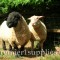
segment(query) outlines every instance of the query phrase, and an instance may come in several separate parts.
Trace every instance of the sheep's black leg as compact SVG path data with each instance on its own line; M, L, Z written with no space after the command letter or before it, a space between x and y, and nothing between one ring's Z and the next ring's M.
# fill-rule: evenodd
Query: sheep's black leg
M12 48L12 47L9 43L9 49L11 52Z
M32 39L31 44L32 47L31 50L34 50L34 41Z
M24 50L24 46L26 45L22 45L20 49L20 51L23 51Z
M13 43L14 45L14 51L15 49L18 50L18 48L15 42Z
M20 51L23 51L24 50L24 46L28 43L27 42L21 46Z
M5 41L2 40L2 46L4 50L6 50L6 46Z

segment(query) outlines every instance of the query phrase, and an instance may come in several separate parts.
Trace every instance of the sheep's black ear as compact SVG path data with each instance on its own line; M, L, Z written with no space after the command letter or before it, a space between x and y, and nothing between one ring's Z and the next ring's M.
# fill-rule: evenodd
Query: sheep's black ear
M3 19L7 21L7 16L6 18Z

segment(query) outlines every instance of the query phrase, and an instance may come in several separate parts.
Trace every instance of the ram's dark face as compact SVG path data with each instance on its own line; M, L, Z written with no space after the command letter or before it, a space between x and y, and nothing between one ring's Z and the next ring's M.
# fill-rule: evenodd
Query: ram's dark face
M9 14L7 20L7 25L9 28L14 27L16 27L18 23L18 21L20 21L22 17L18 12L13 12Z

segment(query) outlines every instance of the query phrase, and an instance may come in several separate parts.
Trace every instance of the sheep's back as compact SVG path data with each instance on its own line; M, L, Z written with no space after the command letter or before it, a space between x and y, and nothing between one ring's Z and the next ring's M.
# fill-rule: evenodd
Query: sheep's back
M21 26L18 30L19 31L14 32L16 33L16 37L17 39L16 40L17 44L22 45L26 42L28 42L30 39L31 35L29 29L25 20L23 20L22 24L18 25L18 26L22 25Z
M47 34L47 30L45 24L42 22L40 21L35 24L33 26L31 22L29 25L29 28L32 34L36 40L46 39Z

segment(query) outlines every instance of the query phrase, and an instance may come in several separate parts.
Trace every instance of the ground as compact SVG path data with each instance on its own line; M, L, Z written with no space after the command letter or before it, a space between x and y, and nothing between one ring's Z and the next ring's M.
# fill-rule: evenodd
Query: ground
M56 60L59 59L60 60L59 55L60 55L59 51L60 53L60 47L55 47L56 50L54 51L56 51L54 55L52 53L51 55L45 54L45 56L37 55L39 56L34 55L34 56L29 55L28 57L28 55L24 56L16 56L18 57L15 56L13 51L10 51L6 50L6 51L2 49L2 45L0 40L0 60L50 60L48 59L52 60ZM28 44L24 47L29 50L30 49L31 51L31 43L29 41ZM9 53L5 53L7 54L3 53L7 51L7 52L11 52ZM9 55L12 53L13 53L13 55ZM7 42L7 46L8 48L8 44ZM58 55L58 59L57 57ZM53 57L52 58L52 56L53 56Z

